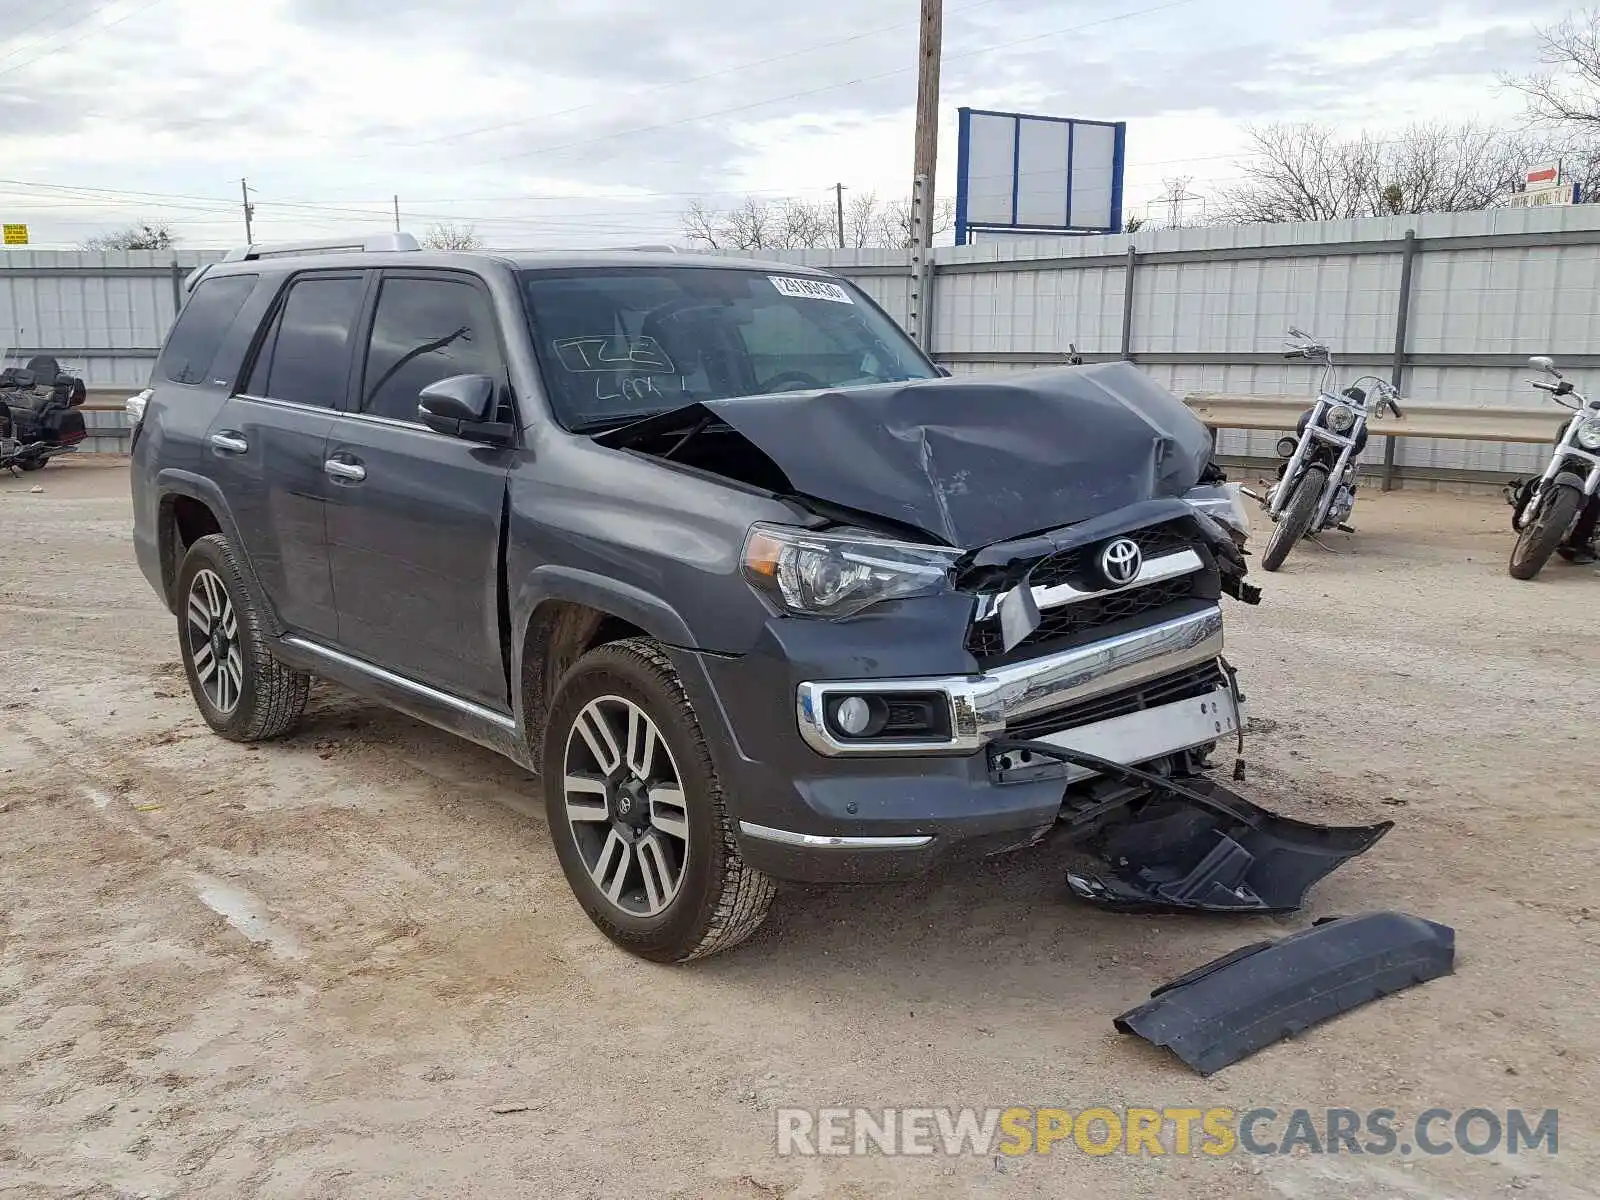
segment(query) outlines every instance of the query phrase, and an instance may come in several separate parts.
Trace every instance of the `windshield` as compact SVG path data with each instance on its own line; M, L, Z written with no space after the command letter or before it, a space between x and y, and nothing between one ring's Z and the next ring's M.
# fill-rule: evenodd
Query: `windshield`
M930 378L938 373L897 326L850 284L800 275L788 276L738 269L658 267L523 272L522 288L543 377L558 418L572 430L611 425L707 400L794 390L849 387Z

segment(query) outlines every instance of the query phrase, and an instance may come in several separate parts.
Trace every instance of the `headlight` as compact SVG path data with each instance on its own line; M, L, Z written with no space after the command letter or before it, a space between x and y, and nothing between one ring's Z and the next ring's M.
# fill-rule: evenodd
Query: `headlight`
M141 423L149 400L153 394L151 389L147 388L134 395L126 398L124 403L125 411L132 425L137 425Z
M1291 458L1298 446L1298 438L1286 436L1279 439L1276 444L1276 452L1281 458Z
M1184 498L1192 507L1224 525L1230 526L1246 537L1250 535L1251 525L1243 494L1242 485L1235 483L1225 483L1220 485L1196 487L1185 494Z
M743 555L743 572L750 583L791 613L832 618L848 617L882 601L936 594L949 588L951 568L961 551L877 538L868 532L814 532L780 525L756 524L750 529Z
M1330 407L1327 411L1324 419L1326 424L1333 432L1343 434L1352 428L1355 422L1355 413L1348 405L1338 404Z
M1584 449L1591 452L1600 451L1600 419L1590 418L1580 422L1575 434L1576 441Z

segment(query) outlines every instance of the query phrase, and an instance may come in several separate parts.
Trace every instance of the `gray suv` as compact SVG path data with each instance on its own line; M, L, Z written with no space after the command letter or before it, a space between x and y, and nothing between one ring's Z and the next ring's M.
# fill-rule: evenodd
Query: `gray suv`
M292 731L314 674L503 753L540 776L556 853L579 901L598 927L632 953L683 961L739 944L762 923L778 879L845 882L906 878L944 858L1024 847L1063 823L1092 850L1154 802L1150 780L1204 780L1207 749L1240 729L1239 692L1222 657L1221 591L1238 591L1243 562L1222 524L1239 506L1211 487L1207 434L1173 397L1121 362L993 378L949 377L851 282L797 266L643 251L525 255L424 252L405 234L350 243L250 248L197 271L146 389L132 399L135 538L139 566L175 615L182 660L199 710L219 735L248 742ZM1110 870L1073 879L1089 898L1129 898Z

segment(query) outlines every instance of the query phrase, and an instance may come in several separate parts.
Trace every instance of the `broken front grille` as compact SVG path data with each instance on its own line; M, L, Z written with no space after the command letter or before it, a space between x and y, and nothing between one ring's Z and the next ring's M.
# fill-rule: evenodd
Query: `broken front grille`
M1086 589L1098 586L1098 574L1094 566L1094 557L1105 542L1098 542L1089 546L1061 552L1043 559L1033 570L1030 583L1035 587L1049 587L1067 583ZM1194 547L1194 539L1177 523L1168 523L1134 531L1129 536L1138 544L1145 561Z
M1043 737L1048 734L1122 716L1182 700L1204 696L1228 683L1219 662L1213 661L1147 682L1137 689L1095 698L1031 717L1007 726L1007 736L1023 739Z
M1193 596L1201 573L1195 573L1042 611L1040 625L1009 653L1023 652L1094 629L1147 613ZM980 660L1006 655L999 619L995 617L973 624L967 639L967 649Z
M998 613L971 625L966 642L968 651L986 665L1000 658L1013 659L1044 652L1057 643L1075 639L1094 630L1130 620L1205 593L1206 582L1215 572L1200 571L1123 590L1106 591L1072 603L1042 609L1040 623L1020 644L1006 651ZM1105 543L1099 542L1046 557L1035 566L1028 582L1037 589L1066 584L1088 592L1101 585L1094 558ZM1183 522L1171 522L1128 533L1139 546L1146 562L1188 549L1200 551Z

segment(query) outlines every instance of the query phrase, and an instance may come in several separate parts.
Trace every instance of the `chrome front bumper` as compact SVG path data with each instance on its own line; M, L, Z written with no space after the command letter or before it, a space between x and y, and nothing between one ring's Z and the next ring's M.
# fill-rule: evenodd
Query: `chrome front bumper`
M1211 608L1103 641L996 668L979 675L909 679L806 682L797 689L797 717L801 735L811 748L826 756L971 754L1007 732L1008 723L1118 691L1217 658L1223 650L1223 625L1220 607ZM827 725L828 698L844 694L892 695L896 693L940 693L950 704L950 737L939 740L853 740L839 736Z

